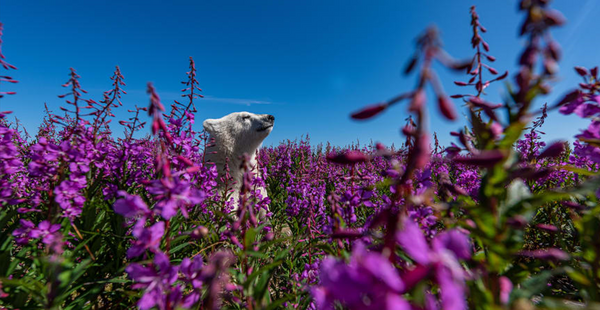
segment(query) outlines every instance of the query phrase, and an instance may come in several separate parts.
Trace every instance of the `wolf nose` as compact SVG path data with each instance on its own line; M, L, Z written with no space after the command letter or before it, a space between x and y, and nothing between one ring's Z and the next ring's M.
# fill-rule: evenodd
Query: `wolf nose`
M268 119L270 122L274 122L275 118L273 115L267 115L266 119L267 117L267 121Z

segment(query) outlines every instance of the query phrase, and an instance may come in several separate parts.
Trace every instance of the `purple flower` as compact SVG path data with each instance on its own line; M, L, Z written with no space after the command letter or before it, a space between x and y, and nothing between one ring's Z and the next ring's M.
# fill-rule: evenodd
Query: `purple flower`
M462 233L457 230L450 230L440 234L435 238L433 240L432 244L433 250L439 253L447 249L451 251L456 257L456 258L465 260L471 258L471 245L467 237Z
M399 231L396 236L399 243L412 259L419 264L424 265L429 265L432 259L431 250L419 226L410 220L405 220L403 230Z
M178 209L180 209L185 218L188 216L187 207L201 203L206 198L206 194L202 191L192 186L192 184L188 181L176 177L170 180L165 178L151 182L148 191L154 195L158 201L155 206L159 214L165 219L169 219L177 214Z
M572 114L579 106L583 104L584 100L582 96L577 96L572 100L560 107L559 112L566 115Z
M314 285L318 283L319 279L319 275L320 259L316 259L312 264L305 264L304 270L300 274L296 274L292 275L292 277L295 281L300 282L304 281L306 283L310 285Z
M179 270L182 274L186 282L191 283L194 288L201 288L202 284L201 273L203 265L203 260L200 255L196 255L193 259L187 258L187 257L182 260Z
M127 253L127 257L130 258L136 257L142 254L147 250L150 250L156 253L160 251L159 247L163 236L165 227L165 223L161 221L149 227L145 228L145 219L141 219L136 222L133 228L133 236L138 239L132 243L134 244L128 249Z
M433 208L429 206L415 206L409 209L409 217L414 221L418 223L421 228L425 231L428 238L435 236L436 230L434 226L437 222L437 217L433 213Z
M35 144L30 147L31 155L31 161L28 166L28 170L31 175L40 177L45 176L51 176L55 175L58 165L58 160L60 155L58 146L50 142L44 137L40 137L37 144Z
M4 119L0 116L0 205L4 202L11 204L13 204L12 200L17 184L14 179L16 173L22 171L22 162L17 148L15 144L19 141L12 137L18 137L18 133L14 130L4 127Z
M424 193L427 189L432 188L434 184L431 178L432 173L431 172L431 167L428 167L423 169L415 171L416 185L415 184L416 191L416 195L420 195Z
M499 278L500 290L500 299L503 304L508 304L510 296L510 294L513 288L513 285L509 278L503 276Z
M600 139L600 121L596 120L595 120L590 123L590 124L586 130L580 134L575 136L577 138L581 140L590 139Z
M30 232L35 228L35 224L32 222L27 220L21 219L20 218L20 222L21 226L13 231L12 235L16 237L15 242L20 245L24 245L28 243L32 237L30 236Z
M440 296L442 309L447 310L454 310L467 309L466 300L466 289L462 275L457 277L450 268L443 266L436 266L435 271L435 278L440 288ZM452 269L461 268L459 264Z
M173 287L173 285L177 279L178 268L171 265L168 256L161 252L157 252L151 265L145 267L135 263L131 264L124 269L136 283L132 287L135 289L145 289L144 293L138 303L138 307L142 310L150 309L155 306L161 309L174 309L173 305L177 305L182 294L181 287L177 286Z
M458 261L460 259L467 259L471 257L471 252L469 239L463 234L458 231L454 230L447 231L436 236L432 242L432 247L430 247L418 225L408 218L404 222L404 228L396 234L397 239L401 246L414 261L426 269L416 268L415 270L419 271L420 278L412 279L408 282L416 284L417 282L428 274L427 269L434 270L435 278L440 287L441 304L443 309L458 310L466 309L466 298L465 273L462 267ZM412 273L406 274L415 277Z
M30 233L30 237L35 239L42 238L42 243L49 245L55 242L57 237L61 237L54 234L56 232L61 228L61 224L53 224L51 225L49 221L45 220L38 224L38 228L33 228Z
M60 185L56 187L54 191L56 196L55 200L63 210L64 216L72 220L80 215L82 211L84 203L86 199L82 194L81 196L80 190L85 187L85 180L83 185L79 182L68 180L64 180Z
M354 164L364 162L369 160L369 157L365 154L359 151L353 151L355 150L344 153L340 153L338 154L332 153L327 155L327 160L328 160L335 163L342 164Z
M202 256L198 255L191 259L187 258L187 257L183 259L179 267L179 271L183 276L183 281L184 281L192 285L193 289L190 294L186 295L183 300L182 305L185 308L190 308L200 300L201 296L201 290L203 283L203 261Z
M599 113L600 113L600 107L596 104L584 103L586 104L581 104L574 109L575 114L576 114L581 117L585 118L593 116Z
M27 245L31 239L41 239L44 244L55 253L59 254L63 252L63 235L57 231L61 228L61 224L50 224L50 222L46 220L39 223L37 227L30 221L22 219L20 221L21 227L14 230L12 234L16 237L15 242L20 245Z
M312 293L318 309L333 309L333 301L339 301L350 309L410 309L409 304L400 296L400 292L404 289L404 285L395 268L386 258L375 252L368 252L362 243L357 243L348 264L328 257L321 263L320 274L320 286L313 288Z
M127 218L132 218L141 215L146 216L150 214L150 211L147 206L144 202L139 196L130 194L125 191L118 191L118 194L123 197L125 197L118 200L114 203L114 209L117 214L120 214Z

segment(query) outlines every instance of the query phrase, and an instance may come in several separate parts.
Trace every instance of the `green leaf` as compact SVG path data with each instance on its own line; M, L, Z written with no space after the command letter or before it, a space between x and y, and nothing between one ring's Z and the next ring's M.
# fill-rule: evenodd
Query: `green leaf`
M248 289L253 281L260 275L265 272L272 270L276 268L284 262L280 260L264 266L261 268L255 271L250 275L248 276L247 280L243 283L244 288Z
M181 251L185 248L191 245L192 244L188 242L184 242L184 243L179 244L170 249L170 253L173 254L177 253Z
M255 228L251 228L247 230L245 234L244 244L246 249L251 248L252 248L252 244L254 243L256 235L257 235L257 231Z
M504 136L498 145L500 149L511 149L514 143L518 140L527 124L526 122L518 121L519 122L514 122L509 125L504 131Z
M535 295L538 295L548 289L548 283L550 279L556 272L554 271L543 271L538 274L534 275L528 279L519 284L520 289L515 289L511 294L511 299L516 300L514 299L523 298L529 299Z
M588 286L592 284L591 283L590 281L584 274L579 271L569 267L564 269L565 270L567 274L571 279L580 284L584 286Z
M265 272L260 275L256 284L254 287L254 292L253 296L256 301L262 301L266 294L268 287L269 282L275 270L271 268L271 270Z
M586 169L575 167L570 165L566 165L564 166L559 166L558 168L559 170L563 170L570 171L576 173L580 175L587 176L597 176L598 174L598 172L592 171L590 171Z
M282 298L276 300L270 303L265 309L266 310L270 310L277 309L284 303L292 300L296 298L296 295L294 294L288 294Z

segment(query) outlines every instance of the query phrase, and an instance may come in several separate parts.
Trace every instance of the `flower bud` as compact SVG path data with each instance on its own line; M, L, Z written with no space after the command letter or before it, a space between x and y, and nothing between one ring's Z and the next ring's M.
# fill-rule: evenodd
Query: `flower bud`
M544 158L554 158L560 156L565 150L565 144L563 141L559 141L552 144L542 151L542 153L537 157L541 159Z
M504 154L499 150L492 150L490 151L482 151L481 153L467 157L458 157L453 159L455 162L463 164L470 165L485 167L491 167L500 162L504 159Z
M438 97L438 105L441 112L447 119L451 120L455 120L457 117L453 104L446 96L442 95L441 95L439 96Z
M360 120L368 119L373 117L380 113L386 109L388 105L385 103L378 103L380 104L376 104L368 106L361 110L352 114L351 113L351 118L355 119Z
M583 67L577 66L573 68L575 69L575 70L581 77L585 76L589 74L587 69Z
M365 154L359 151L349 151L349 152L342 154L337 154L337 155L332 153L328 155L327 156L327 160L328 160L335 163L342 164L352 164L369 161L368 160L370 159Z
M190 234L190 237L197 240L203 238L207 236L209 232L207 228L203 226L198 226L197 228L193 230Z
M407 65L404 71L405 76L406 75L410 73L414 68L416 65L418 60L417 57L412 57L408 64Z

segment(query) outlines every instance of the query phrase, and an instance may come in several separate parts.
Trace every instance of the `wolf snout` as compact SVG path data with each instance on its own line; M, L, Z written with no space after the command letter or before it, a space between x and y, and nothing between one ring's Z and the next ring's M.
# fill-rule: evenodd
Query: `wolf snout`
M274 123L275 117L272 115L267 115L266 118L269 122Z

